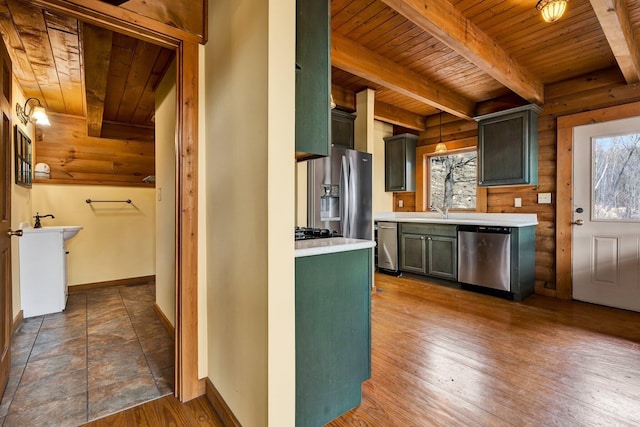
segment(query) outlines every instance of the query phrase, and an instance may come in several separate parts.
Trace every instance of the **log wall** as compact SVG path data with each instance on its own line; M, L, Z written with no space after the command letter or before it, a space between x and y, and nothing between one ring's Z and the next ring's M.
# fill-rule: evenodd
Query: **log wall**
M132 139L108 139L88 136L86 118L49 113L52 126L46 127L37 126L34 147L34 163L47 163L52 171L50 180L34 179L34 182L62 184L85 184L128 186L154 186L141 181L144 177L155 174L155 149L153 141Z
M617 68L593 73L545 87L545 101L539 122L539 184L535 186L489 188L487 194L487 213L537 213L539 223L536 230L536 293L556 296L556 170L564 165L557 164L557 117L634 102L640 100L640 84L627 85ZM444 115L442 121L442 141L452 141L477 135L477 123L460 119L449 115ZM439 138L439 116L431 116L426 121L426 130L420 134L418 146L436 144ZM541 192L550 192L552 196L552 204L537 204L537 194ZM478 105L478 111L485 113L492 109L490 105ZM522 199L522 208L514 208L514 200L517 196ZM504 105L501 109L510 108Z

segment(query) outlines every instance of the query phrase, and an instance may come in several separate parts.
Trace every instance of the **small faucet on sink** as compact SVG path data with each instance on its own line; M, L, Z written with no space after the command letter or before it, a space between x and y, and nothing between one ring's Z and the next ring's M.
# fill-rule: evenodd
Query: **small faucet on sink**
M445 208L444 212L439 208L435 206L433 205L434 204L430 205L430 210L435 211L441 215L443 219L448 219L449 207L445 207L444 210Z
M55 218L54 215L50 214L44 215L39 215L39 213L38 211L34 217L36 221L35 220L34 228L41 228L42 226L39 219L49 217L53 219Z

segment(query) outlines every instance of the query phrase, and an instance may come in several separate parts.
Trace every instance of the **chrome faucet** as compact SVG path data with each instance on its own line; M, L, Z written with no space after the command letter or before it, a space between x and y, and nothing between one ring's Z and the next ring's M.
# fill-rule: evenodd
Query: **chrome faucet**
M449 207L445 207L444 213L441 208L439 208L431 204L430 206L430 210L433 211L435 211L442 216L443 219L448 219Z
M36 220L34 226L34 228L41 228L42 226L40 222L40 219L43 218L50 217L53 219L55 218L54 215L50 214L44 215L39 215L39 213L38 211L34 217Z

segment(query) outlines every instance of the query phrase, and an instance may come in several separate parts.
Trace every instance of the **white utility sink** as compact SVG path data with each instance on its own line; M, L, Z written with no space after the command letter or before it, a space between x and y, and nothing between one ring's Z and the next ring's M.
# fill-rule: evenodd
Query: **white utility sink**
M23 233L40 233L59 232L63 232L63 240L68 240L76 236L83 228L82 226L46 226L39 228L33 228L31 227L23 229Z

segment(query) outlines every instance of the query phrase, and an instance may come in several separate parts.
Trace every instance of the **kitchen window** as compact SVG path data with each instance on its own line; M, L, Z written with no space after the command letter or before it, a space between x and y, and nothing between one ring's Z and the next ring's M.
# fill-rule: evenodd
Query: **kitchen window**
M428 157L428 206L432 205L441 208L448 208L454 210L476 210L477 192L477 149L468 150L461 150L440 155L433 155Z

